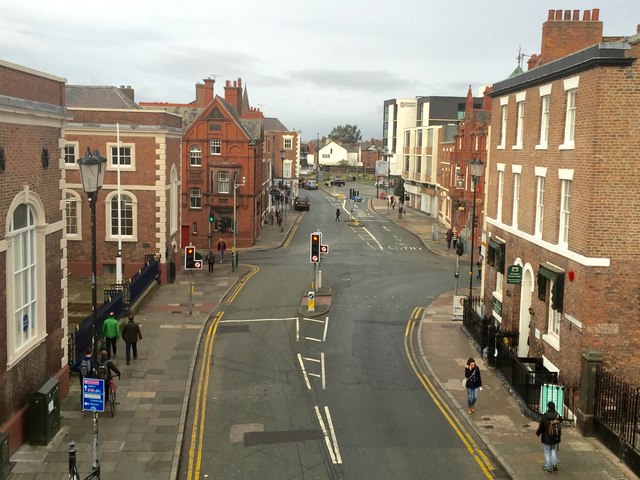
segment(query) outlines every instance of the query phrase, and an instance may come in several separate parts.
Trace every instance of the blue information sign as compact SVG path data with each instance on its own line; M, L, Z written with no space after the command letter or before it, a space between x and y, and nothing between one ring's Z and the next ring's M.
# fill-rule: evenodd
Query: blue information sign
M104 412L105 402L105 397L104 380L92 378L83 378L83 388L82 392L83 404L83 410L87 411Z

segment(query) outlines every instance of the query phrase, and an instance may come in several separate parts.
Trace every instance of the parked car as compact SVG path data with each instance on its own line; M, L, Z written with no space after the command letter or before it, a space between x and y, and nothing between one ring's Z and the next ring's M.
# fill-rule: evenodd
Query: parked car
M294 203L294 210L298 211L299 210L305 210L309 211L310 206L310 202L308 197L301 195L300 195L295 198Z
M343 186L345 185L345 181L339 177L336 177L329 181L329 186Z
M311 180L307 182L306 181L305 188L308 190L318 190L318 185L316 181Z

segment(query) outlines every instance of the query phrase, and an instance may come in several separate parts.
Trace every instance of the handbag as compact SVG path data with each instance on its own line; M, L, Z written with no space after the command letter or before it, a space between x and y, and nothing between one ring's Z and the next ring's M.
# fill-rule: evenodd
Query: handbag
M467 378L463 378L462 381L462 386L463 388L467 388L466 383L467 385L467 380L468 380Z

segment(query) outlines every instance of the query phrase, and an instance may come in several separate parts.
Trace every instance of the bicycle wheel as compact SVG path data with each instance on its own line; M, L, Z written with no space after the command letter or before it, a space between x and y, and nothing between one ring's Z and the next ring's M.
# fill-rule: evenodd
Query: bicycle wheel
M116 403L117 405L116 398L116 391L114 386L111 382L110 389L109 404L111 415L113 418L115 414Z

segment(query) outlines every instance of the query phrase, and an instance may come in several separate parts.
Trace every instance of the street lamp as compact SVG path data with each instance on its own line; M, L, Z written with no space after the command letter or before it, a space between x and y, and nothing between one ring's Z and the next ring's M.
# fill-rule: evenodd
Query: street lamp
M287 222L286 219L286 209L287 201L286 203L287 196L287 192L286 185L284 181L284 162L286 154L285 150L281 149L280 151L281 165L283 184L284 194L285 192L284 199L283 209L284 213L284 226L282 231L286 230L286 226Z
M476 224L477 222L476 207L477 185L482 175L484 164L480 159L473 158L469 165L471 178L473 183L473 201L471 210L472 216L471 244L469 276L469 299L472 299L473 277L473 270L475 231Z
M106 158L102 157L97 149L92 154L89 146L84 156L77 161L79 167L82 185L85 192L87 193L91 212L91 242L92 264L92 278L91 282L92 290L92 310L93 332L93 360L94 368L97 364L97 342L98 338L97 319L97 289L96 276L97 272L96 247L96 203L99 189L102 187L104 178ZM100 469L98 455L98 412L94 410L93 421L94 428L93 437L93 470L94 478L100 478Z
M232 257L232 271L235 271L238 265L237 264L236 241L237 227L237 189L242 186L245 186L246 180L245 176L242 179L242 183L237 183L237 171L234 171L233 176L233 234Z

